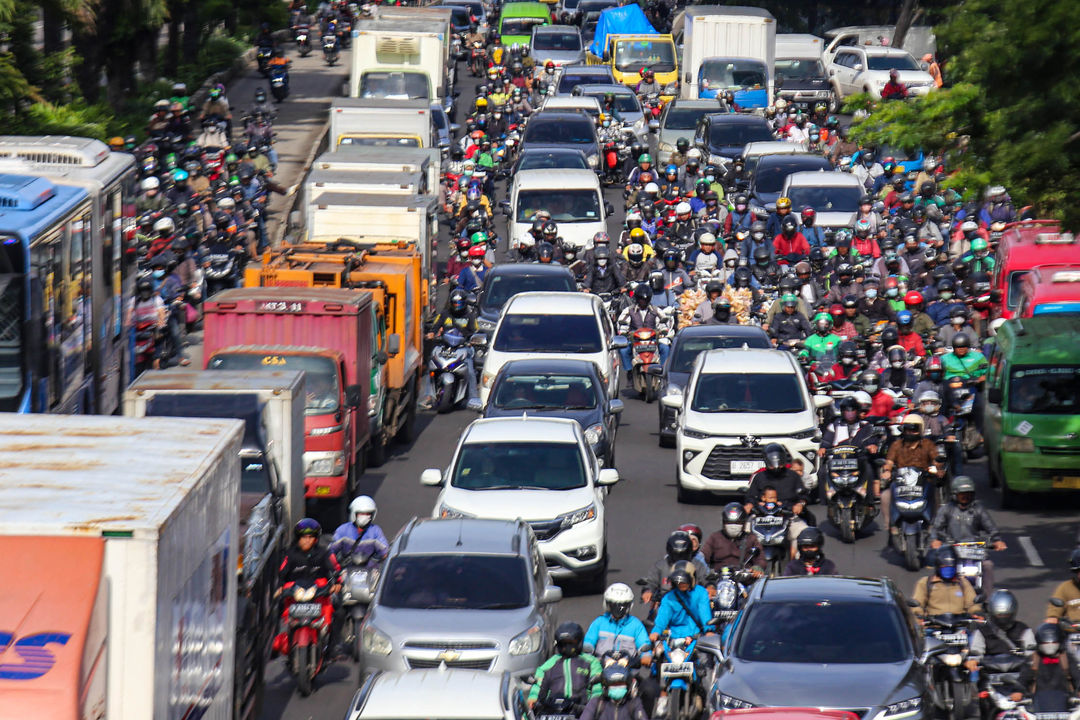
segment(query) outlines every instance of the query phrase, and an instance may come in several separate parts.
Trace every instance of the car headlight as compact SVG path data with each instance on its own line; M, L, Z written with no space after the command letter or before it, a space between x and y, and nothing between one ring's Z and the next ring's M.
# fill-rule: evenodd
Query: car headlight
M815 426L790 434L791 439L799 440L812 439L816 441L820 440L820 430Z
M1002 450L1009 452L1031 453L1035 451L1035 446L1033 438L1018 436L1004 435L1002 441Z
M440 504L438 512L440 519L451 519L470 518L475 516L463 512L444 504Z
M707 439L711 437L711 433L704 432L690 428L683 428L683 433L684 437L695 439Z
M321 428L314 428L307 434L312 437L323 436L335 433L343 430L343 425L340 424Z
M905 718L912 717L920 712L922 699L921 697L915 697L910 699L894 703L889 704L876 715L874 720L902 720Z
M595 169L599 163L599 159L597 154L591 154L587 156L587 163L589 167Z
M584 436L589 445L595 446L603 440L604 436L604 428L602 424L597 423L587 428L584 432Z
M716 698L716 705L718 709L743 709L756 707L755 705L745 701L723 693L718 691Z
M534 625L524 632L512 639L509 644L509 653L513 656L519 656L532 654L538 652L541 647L541 630L539 625Z
M481 383L481 387L489 387L494 380L495 374L491 372L484 371L482 374Z
M339 475L344 472L345 464L343 451L335 451L327 457L318 458L310 461L307 468L306 476L321 476L325 477Z
M479 330L483 332L488 333L492 332L495 328L495 322L487 319L481 318L477 318L477 326Z
M683 396L683 387L676 385L668 385L665 392L665 396Z
M390 654L392 650L392 644L389 637L371 625L366 625L362 628L361 635L361 648L363 652L367 654L384 656Z
M577 524L595 519L597 516L596 504L591 504L586 507L580 509L560 516L561 524L563 528L568 528Z

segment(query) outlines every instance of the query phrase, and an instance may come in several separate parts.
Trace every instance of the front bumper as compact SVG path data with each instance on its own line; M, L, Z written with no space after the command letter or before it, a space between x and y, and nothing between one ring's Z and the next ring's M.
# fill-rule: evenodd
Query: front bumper
M1004 452L1001 455L1002 480L1010 490L1021 492L1042 492L1080 490L1080 447L1064 449L1072 452L1058 451L1048 455L1041 447L1032 453Z
M703 491L727 494L742 494L748 487L753 473L761 467L762 447L769 442L781 442L792 455L798 455L804 464L803 485L808 490L816 489L818 459L817 455L818 443L811 439L797 440L786 437L762 437L757 445L746 446L739 437L713 436L703 439L689 437L680 431L676 435L677 482L684 490ZM733 471L732 462L745 464Z
M539 548L545 560L550 575L557 579L567 579L590 574L602 567L605 559L605 531L603 519L599 517L590 521L582 522L565 529L559 529L557 520L549 521L534 521L530 522L537 537Z
M777 96L783 98L790 104L794 104L797 109L811 109L816 104L820 102L829 103L832 99L833 94L830 88L815 90L790 90L786 91L782 90L777 93Z

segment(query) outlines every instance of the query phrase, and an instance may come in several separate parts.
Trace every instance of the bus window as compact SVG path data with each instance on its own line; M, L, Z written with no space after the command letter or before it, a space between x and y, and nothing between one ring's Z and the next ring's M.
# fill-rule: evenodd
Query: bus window
M61 250L61 236L58 231L34 244L31 250L31 263L30 274L32 279L36 279L35 287L41 287L40 309L43 322L43 334L45 356L41 358L40 372L47 376L47 402L45 408L35 408L36 411L43 411L54 406L59 402L61 390L60 355L61 329L64 323L61 305L61 297L64 277Z
M7 411L17 410L23 389L23 370L24 344L23 333L25 309L24 304L25 271L21 244L18 239L9 236L0 239L0 409Z

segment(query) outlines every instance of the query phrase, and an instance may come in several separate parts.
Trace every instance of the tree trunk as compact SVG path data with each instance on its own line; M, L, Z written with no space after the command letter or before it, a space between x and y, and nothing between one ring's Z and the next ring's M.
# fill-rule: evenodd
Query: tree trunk
M90 103L95 103L100 98L102 63L94 28L81 25L73 26L72 45L81 60L71 69L83 97Z
M199 0L188 0L185 4L183 21L184 29L182 52L183 62L187 64L196 64L198 57L198 52L202 42L202 24L199 18ZM189 88L193 93L196 88Z
M917 0L903 0L903 2L896 23L893 37L891 43L893 47L902 48L908 31L912 24L917 8Z
M43 45L44 54L58 53L64 49L63 35L65 17L55 1L42 3Z
M163 67L164 75L169 78L176 78L179 65L181 37L181 25L183 9L181 0L170 0L169 7L168 34Z
M157 60L158 56L158 41L161 29L160 27L144 28L144 30L136 34L136 57L139 67L139 81L143 83L153 82L158 76Z

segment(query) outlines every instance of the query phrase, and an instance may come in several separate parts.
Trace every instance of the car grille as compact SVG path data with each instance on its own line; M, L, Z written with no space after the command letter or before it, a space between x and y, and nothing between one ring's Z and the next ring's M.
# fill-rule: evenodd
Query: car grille
M1039 446L1040 453L1046 455L1052 455L1065 456L1080 455L1080 446Z
M544 541L552 539L560 533L563 529L561 520L554 520L552 521L534 521L529 523L538 541Z
M460 660L449 661L437 659L428 659L406 658L410 669L428 669L437 668L445 663L447 668L479 670L484 671L488 671L492 663L492 659Z
M496 649L496 643L489 641L447 641L434 640L430 641L407 641L403 644L403 648L410 649L435 650L435 651L451 649L453 650L474 649Z
M726 446L716 445L710 453L702 468L702 475L711 479L729 479L731 475L731 461L762 461L762 450L758 448L749 448L738 446Z

